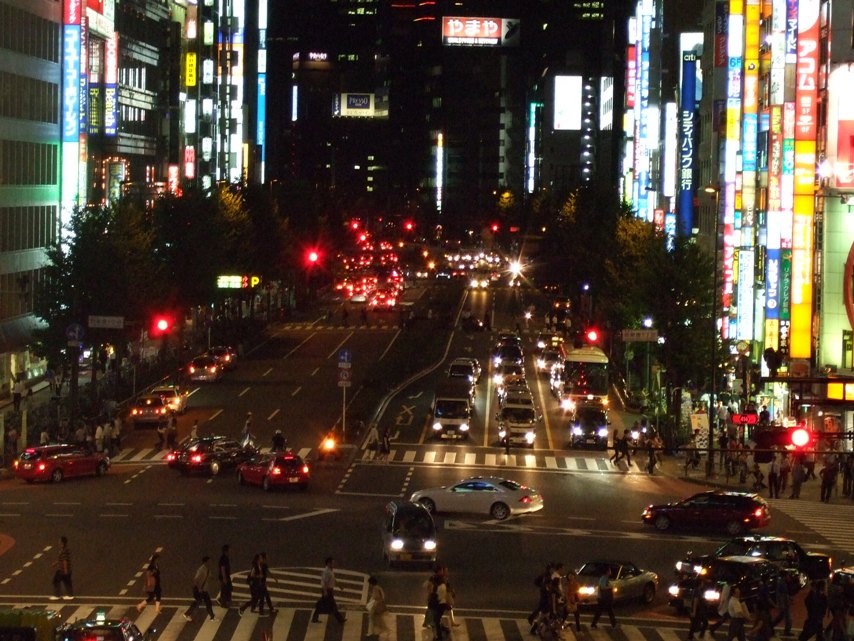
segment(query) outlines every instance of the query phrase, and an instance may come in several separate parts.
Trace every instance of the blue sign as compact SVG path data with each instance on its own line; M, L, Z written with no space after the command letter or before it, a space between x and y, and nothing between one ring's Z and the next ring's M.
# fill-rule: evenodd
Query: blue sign
M65 335L68 341L80 341L84 338L85 334L85 329L81 324L77 323L72 323L67 326L65 331Z
M80 59L81 33L79 25L64 25L63 38L63 99L62 109L63 117L62 142L79 142L80 108Z
M343 363L350 364L352 361L352 355L350 349L341 349L338 354L338 360L339 364L345 364Z
M370 109L371 105L371 94L347 94L346 103L346 107L349 109Z

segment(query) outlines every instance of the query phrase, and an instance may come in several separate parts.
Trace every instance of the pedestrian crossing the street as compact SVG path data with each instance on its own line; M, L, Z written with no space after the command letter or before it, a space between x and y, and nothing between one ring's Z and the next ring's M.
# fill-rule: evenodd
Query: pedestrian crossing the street
M601 457L572 456L533 452L504 454L503 451L467 451L448 449L433 449L428 447L418 449L392 448L388 456L388 462L396 464L429 464L454 465L471 467L526 468L567 472L623 473L646 473L635 460L624 469L616 466L608 459ZM362 464L382 464L373 461L373 452L362 451L356 461Z
M209 620L203 606L196 610L191 622L182 617L187 605L164 604L159 614L151 604L139 614L131 603L116 605L49 603L8 604L16 608L54 609L62 623L93 619L101 612L108 619L129 618L143 634L150 628L154 628L156 641L362 641L367 633L367 614L361 604L342 602L338 604L348 618L341 625L332 618L322 614L320 623L311 623L312 605L278 608L275 614L262 617L247 611L241 616L236 608L224 609L214 604L215 620ZM567 629L562 631L563 641L681 641L688 625L684 622L668 622L663 627L661 621L632 619L631 623L621 622L615 630L606 624L595 630L583 622L581 630ZM505 616L468 616L456 614L457 626L452 626L447 637L451 641L521 641L530 637L530 626L522 613L509 613ZM382 641L428 641L433 638L432 629L423 626L424 614L419 608L408 607L398 612L393 606L386 615L389 632Z
M834 500L830 503L799 499L768 499L772 510L777 510L791 517L829 541L843 551L854 555L854 531L849 525L854 522L854 503L846 499Z

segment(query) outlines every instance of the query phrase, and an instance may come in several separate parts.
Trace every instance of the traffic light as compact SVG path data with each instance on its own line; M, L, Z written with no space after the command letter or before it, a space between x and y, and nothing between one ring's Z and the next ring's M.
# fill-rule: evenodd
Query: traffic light
M306 252L306 264L310 267L312 267L318 263L320 259L320 252L316 249L311 249Z
M163 336L164 335L170 333L174 325L174 317L168 313L161 313L153 316L151 323L150 334L153 337Z
M810 432L804 428L801 427L791 430L790 437L792 445L797 448L803 448L810 444L811 438Z
M491 227L491 231L496 234L499 230L499 224L497 223L492 223Z
M404 225L404 229L407 231L413 231L414 229L414 222L410 221L405 221Z
M599 338L599 333L596 329L592 328L586 331L585 335L587 342L592 344L598 342Z

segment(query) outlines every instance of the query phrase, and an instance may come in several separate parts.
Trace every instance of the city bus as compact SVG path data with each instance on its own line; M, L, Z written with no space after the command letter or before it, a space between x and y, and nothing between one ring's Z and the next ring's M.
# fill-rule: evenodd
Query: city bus
M568 412L574 412L576 407L584 404L601 406L607 408L609 401L609 360L606 354L598 347L586 345L568 351L562 366L554 368L550 381L551 392L559 399L561 409Z

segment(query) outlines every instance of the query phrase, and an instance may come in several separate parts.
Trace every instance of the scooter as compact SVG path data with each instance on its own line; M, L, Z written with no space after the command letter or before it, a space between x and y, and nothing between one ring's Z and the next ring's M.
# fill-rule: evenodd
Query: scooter
M317 452L317 460L322 460L330 458L337 460L341 458L341 452L339 446L338 439L332 430L322 439Z

